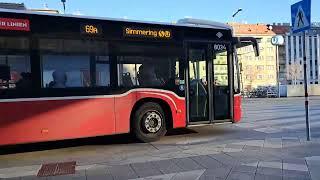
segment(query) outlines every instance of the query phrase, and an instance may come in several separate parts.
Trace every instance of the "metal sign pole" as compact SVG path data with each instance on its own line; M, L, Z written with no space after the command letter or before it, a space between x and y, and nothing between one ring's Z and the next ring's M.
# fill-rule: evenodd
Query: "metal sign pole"
M308 80L307 63L307 59L306 54L307 56L307 51L308 51L306 47L307 47L307 37L306 39L307 32L304 32L303 35L304 44L303 48L304 56L303 54L304 66L304 80L305 98L305 105L306 123L306 129L307 141L310 141L311 139L310 127L309 118L309 103L308 86Z

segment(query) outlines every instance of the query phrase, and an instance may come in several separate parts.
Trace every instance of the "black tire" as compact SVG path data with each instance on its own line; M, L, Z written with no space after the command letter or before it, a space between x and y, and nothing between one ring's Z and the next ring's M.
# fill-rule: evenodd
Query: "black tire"
M166 128L166 118L163 110L159 104L152 102L147 102L138 108L134 115L132 126L133 133L137 139L143 142L153 142L159 140L160 138L161 137L165 135L167 131ZM150 122L152 121L151 125L146 122Z

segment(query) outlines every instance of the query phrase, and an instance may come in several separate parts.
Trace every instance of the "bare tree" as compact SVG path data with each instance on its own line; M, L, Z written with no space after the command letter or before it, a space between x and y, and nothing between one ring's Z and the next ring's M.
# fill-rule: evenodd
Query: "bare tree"
M301 80L302 79L303 71L302 71L303 69L301 64L299 63L294 63L287 66L287 80L290 80L294 85L298 84L298 80Z

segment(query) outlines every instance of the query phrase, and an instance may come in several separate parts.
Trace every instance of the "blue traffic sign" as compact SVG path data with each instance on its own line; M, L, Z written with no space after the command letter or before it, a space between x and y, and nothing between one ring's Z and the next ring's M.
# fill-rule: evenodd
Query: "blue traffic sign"
M303 0L301 1L296 3L291 6L291 11L292 27L292 31L293 33L297 33L305 31L310 29L311 27L311 0Z

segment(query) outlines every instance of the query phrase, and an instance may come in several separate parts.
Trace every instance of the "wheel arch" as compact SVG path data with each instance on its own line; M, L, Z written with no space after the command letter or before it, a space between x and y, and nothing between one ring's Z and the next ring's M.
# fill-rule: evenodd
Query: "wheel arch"
M138 109L140 107L145 103L149 102L153 102L159 104L163 110L165 114L166 122L166 128L169 129L173 128L173 118L172 111L169 104L166 101L159 98L153 98L147 97L149 98L143 98L136 102L134 105L130 115L130 131L132 131L133 124L132 126L132 124L134 120L134 114Z

